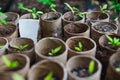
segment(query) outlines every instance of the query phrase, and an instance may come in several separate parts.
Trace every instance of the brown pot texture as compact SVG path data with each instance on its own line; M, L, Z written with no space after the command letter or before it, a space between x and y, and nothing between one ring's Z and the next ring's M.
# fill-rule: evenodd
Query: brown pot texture
M32 67L29 71L28 76L28 80L40 80L40 78L46 75L50 72L53 72L53 76L54 75L60 79L58 80L67 80L67 71L64 65L58 61L44 60L40 62L39 62L33 66Z
M68 47L68 59L74 56L80 55L84 55L91 56L95 57L96 53L96 43L90 38L82 36L73 36L75 37L71 37L67 39L66 44ZM77 44L78 45L79 42L81 42L83 47L81 52L80 50L79 52L74 50L74 48Z
M82 18L77 17L77 20L73 21L75 20L71 20L69 19L73 19L73 15L72 12L67 12L62 16L63 26L64 26L70 23L74 23L72 22L79 23L84 23L85 22L85 18L81 19Z
M29 13L25 14L24 14L19 18L22 19L33 19L31 14Z
M9 25L1 25L0 32L0 37L4 37L8 39L8 41L10 41L14 38L18 37L18 27L16 25L9 23L7 24Z
M65 35L64 33L66 39L70 38L68 37L77 36L83 36L90 37L90 28L87 24L81 23L71 23L64 26L64 31Z
M116 21L116 22L118 26L118 35L120 35L120 16L119 16Z
M0 79L3 80L14 80L12 78L12 74L6 73L0 73Z
M66 47L65 42L60 39L51 37L47 37L45 38L44 38L40 40L39 41L36 45L35 47L35 51L37 55L37 61L44 60L42 59L52 60L56 60L61 62L65 64L67 60L67 51L68 53L67 46ZM50 50L55 48L59 46L62 46L62 49L60 50L58 55L54 56L46 56L50 51Z
M113 54L110 58L109 63L108 70L107 68L107 73L106 80L116 80L114 79L120 80L120 73L116 71L116 65L114 65L118 63L119 65L120 61L120 52Z
M32 40L28 38L15 38L11 41L10 41L8 49L8 52L9 54L14 53L18 53L23 54L29 57L30 59L30 63L33 64L35 60L35 55L34 44L33 40ZM25 50L21 51L13 47L16 46L25 45L28 44L28 46Z
M24 55L20 54L6 54L8 55L4 55L11 61L18 61L19 64L18 67L17 67L14 69L13 69L6 67L6 66L2 60L2 57L0 57L0 67L1 65L0 72L1 74L4 73L2 74L6 73L11 74L15 73L19 73L21 75L25 77L27 76L27 73L29 69L30 62L28 57Z
M67 65L68 76L68 80L100 80L100 76L102 68L102 65L101 64L96 58L88 56L82 55L78 55L80 56L75 56L68 60L67 64L66 67ZM91 60L94 60L95 62L95 67L94 71L90 76L84 77L79 77L73 74L71 71L76 68L80 67L84 68L88 68L89 64Z
M4 47L0 48L0 55L6 54L6 51L8 47L8 40L4 37L0 37L0 46L2 46Z
M91 22L89 23L92 24L93 24L97 22L109 22L110 17L109 14L100 12L101 11L95 11L91 12L86 15L87 21Z
M94 23L96 24L92 25L91 30L91 37L96 43L97 45L98 43L98 41L100 37L101 36L105 34L109 34L107 35L113 34L117 34L118 28L118 26L112 23L108 22L97 22L99 23ZM102 28L101 29L102 26L104 27ZM104 26L102 25L106 25ZM96 26L96 27L95 28L95 26ZM99 27L98 28L98 26L99 26ZM108 30L109 30L109 31L108 32Z
M19 22L19 14L14 12L7 12L5 13L7 16L6 20L10 23L11 23L17 26Z
M46 13L42 15L41 15L40 19L41 33L42 37L53 37L62 38L62 19L61 21L62 14L58 12L48 12L50 13Z

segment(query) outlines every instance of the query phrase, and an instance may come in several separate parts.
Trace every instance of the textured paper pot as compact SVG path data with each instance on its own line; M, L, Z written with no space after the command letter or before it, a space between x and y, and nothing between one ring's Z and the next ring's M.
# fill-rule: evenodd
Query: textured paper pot
M26 14L22 16L21 15L19 22L19 27L20 37L24 37L29 38L33 40L36 45L37 41L37 40L39 28L39 20L37 19L32 19L30 15L31 14Z
M2 60L2 57L0 57L0 64L1 68L0 69L0 73L4 73L5 72L9 74L13 74L15 72L20 74L25 77L26 75L27 77L27 73L29 69L30 62L28 57L24 55L20 54L6 54L8 55L4 55L11 61L18 61L19 64L18 67L17 66L15 70L11 70L10 68L6 67L6 66Z
M49 73L49 72L53 72L53 74L59 78L61 79L59 80L67 80L67 72L66 68L62 63L58 61L44 60L43 61L36 63L38 64L33 65L31 69L29 71L28 76L28 80L40 80L40 77L42 77Z
M33 64L35 60L35 56L34 43L32 39L26 38L14 38L14 39L10 41L8 49L8 53L10 54L11 53L18 53L26 55L30 58L30 63ZM26 45L27 43L28 45L28 46L25 50L21 51L14 48L14 46Z
M78 23L84 23L85 21L84 17L82 20L81 18L77 20L73 21L68 20L68 18L73 18L73 14L71 12L67 12L62 16L63 26L64 26L68 24L73 22Z
M91 30L91 37L98 45L98 41L100 37L101 36L105 34L117 34L118 30L118 26L112 23L108 22L97 22L99 23L94 23L96 24L92 25ZM114 28L114 30L109 32L107 31L108 32L103 32L95 29L93 26L99 25L102 25L100 24L111 25L108 27Z
M7 16L6 20L10 23L11 23L17 26L19 21L19 14L14 12L7 12L5 13Z
M37 55L37 61L44 59L51 60L55 60L59 61L63 63L66 63L67 57L67 51L68 53L67 47L65 43L65 42L60 39L51 37L47 37L45 38L44 38L40 40L39 41L36 45L35 47L35 51ZM46 56L46 54L50 52L50 50L55 48L59 46L62 46L62 49L60 50L58 55L54 56Z
M90 37L90 28L87 24L81 23L71 23L64 26L64 31L65 35L64 33L66 39L70 38L68 37L77 36L83 36Z
M67 64L66 67L67 65L68 76L68 80L100 80L100 76L102 68L102 65L101 64L96 58L88 56L78 55L80 56L75 56L68 60ZM73 73L71 71L76 68L79 67L88 67L89 63L92 59L93 60L95 61L95 68L94 73L87 77L80 77L73 75Z
M118 17L116 21L116 22L118 26L118 35L120 35L120 17Z
M13 80L11 76L12 76L12 74L6 73L0 73L0 79L3 80Z
M48 12L50 13L46 13L41 16L40 19L41 32L41 36L44 37L53 37L62 38L62 19L61 21L62 14L58 12Z
M0 46L2 46L4 47L0 48L0 55L6 54L6 51L8 47L8 40L4 37L0 37Z
M68 47L68 59L74 56L80 55L84 55L91 56L95 57L96 53L96 43L90 38L82 36L73 36L75 37L71 37L67 39L66 44ZM82 51L79 52L74 50L74 48L77 44L78 45L79 42L81 42L83 46L83 47Z
M91 24L93 24L97 22L109 22L110 17L107 13L103 13L98 11L94 11L92 12L91 12L86 15L87 21L90 21ZM99 18L101 19L98 19ZM96 21L96 19L97 19L97 20Z
M110 57L109 62L109 64L107 72L106 80L116 80L114 79L120 80L120 73L116 71L115 66L114 67L115 62L119 62L120 64L120 52L114 54Z

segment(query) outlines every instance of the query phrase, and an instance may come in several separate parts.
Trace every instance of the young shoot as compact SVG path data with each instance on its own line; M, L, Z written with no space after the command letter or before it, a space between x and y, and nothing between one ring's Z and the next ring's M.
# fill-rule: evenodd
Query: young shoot
M95 61L93 60L91 60L88 67L88 71L91 75L94 71L95 69Z
M0 49L2 49L4 46L5 45L0 45Z
M108 6L109 5L105 4L101 6L100 5L100 10L103 14L104 13L108 12L107 8Z
M50 56L54 56L52 55L58 54L58 53L62 48L62 46L59 46L53 49L51 49L51 51L47 54Z
M26 11L32 14L33 19L39 18L40 15L44 13L41 11L37 11L36 8L28 9L30 8L25 8L23 4L22 3L18 3L18 9L21 10Z
M113 47L120 46L120 39L115 37L113 38L112 39L109 35L105 35L105 36L108 40L108 44L112 45Z
M12 79L15 80L25 80L24 77L23 77L19 74L18 73L15 73L12 75Z
M19 50L22 51L26 49L29 45L27 44L23 45L17 46L14 46L14 48Z
M5 65L9 68L15 68L19 65L18 61L10 61L6 56L2 56L2 59Z
M50 72L45 76L44 80L52 80L53 73L51 72Z
M78 16L83 19L85 14L88 14L88 12L79 12L75 15Z
M82 51L83 46L81 42L79 42L77 47L76 45L74 48L76 51Z

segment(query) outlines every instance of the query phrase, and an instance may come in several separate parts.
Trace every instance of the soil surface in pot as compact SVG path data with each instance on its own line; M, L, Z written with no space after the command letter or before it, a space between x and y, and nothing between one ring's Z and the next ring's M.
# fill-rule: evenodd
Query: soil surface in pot
M60 55L62 53L53 54L55 55L50 55L48 54L49 52L45 54L45 56L50 57L52 57Z
M57 76L53 75L51 80L60 80ZM39 78L41 79L38 80L45 80L43 79L47 76L46 75Z
M30 48L28 48L29 46L23 50L19 50L13 47L9 46L10 50L10 51L15 52L22 52L30 50Z
M11 21L15 21L17 18L17 16L13 14L7 14L7 16L6 21L10 22Z
M79 68L75 68L71 71L73 75L80 77L87 77L91 75L88 71L88 69L87 68L77 67Z
M96 29L97 31L104 32L114 32L112 31L116 30L116 26L113 26L109 24L103 23L99 24L98 24L94 26L93 25L94 29Z
M9 25L4 25L0 26L0 36L3 37L7 36L13 33L16 29L16 27L12 25L7 24Z
M120 46L113 46L107 43L105 43L104 46L110 49L118 51L116 50L120 50Z
M74 16L69 16L64 18L69 21L78 21L83 19L81 18L76 16L72 17Z
M48 21L53 20L57 20L59 18L57 17L51 17L53 18L48 18L44 20L50 20Z
M120 68L120 62L118 61L117 61L113 63L113 65L116 71L116 68ZM120 73L119 71L118 73Z

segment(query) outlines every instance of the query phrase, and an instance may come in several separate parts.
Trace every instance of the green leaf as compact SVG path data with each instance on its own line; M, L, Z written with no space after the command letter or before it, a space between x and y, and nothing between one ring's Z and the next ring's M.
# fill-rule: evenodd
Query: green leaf
M11 63L11 67L14 68L18 67L19 64L18 61L14 61Z
M79 48L82 49L82 47L83 47L81 42L79 42Z
M17 73L15 73L12 75L12 79L15 80L25 80L22 76Z
M120 72L120 67L116 68L116 71L119 72Z
M50 8L53 12L57 12L55 9L56 5L55 4L51 4L50 7Z
M25 45L15 46L13 47L15 48L21 51L22 51L28 47L30 45L26 44Z
M74 15L74 13L75 11L73 9L68 3L64 3L71 11Z
M38 14L43 14L43 12L41 11L37 11Z
M20 10L24 10L24 8L23 3L18 3L18 9Z
M50 71L44 79L45 80L52 80L53 73L51 72Z
M95 69L95 61L91 60L89 64L88 71L91 75L94 71Z
M4 47L4 45L0 45L0 49Z
M111 42L114 40L110 37L110 36L106 34L107 35L105 35L107 39Z
M4 63L7 67L10 67L11 66L11 62L8 60L6 56L2 56L2 59Z
M80 51L82 50L78 47L74 47L76 51Z
M56 0L37 0L38 2L43 4L46 5L50 5Z

